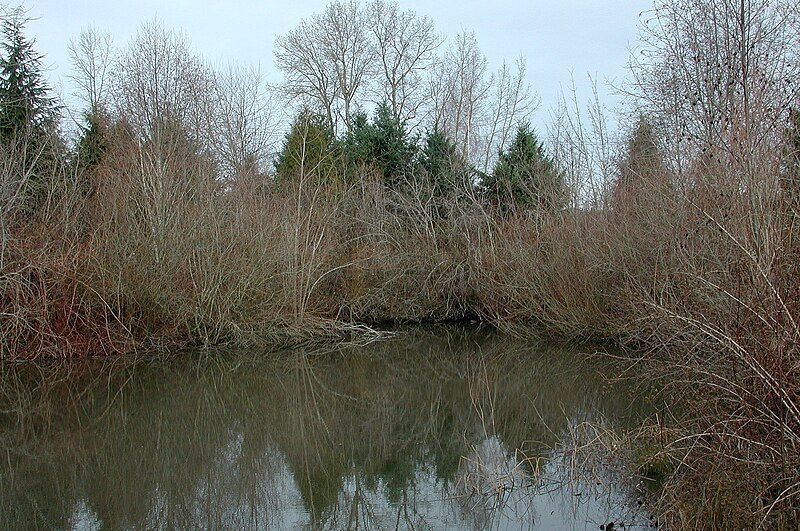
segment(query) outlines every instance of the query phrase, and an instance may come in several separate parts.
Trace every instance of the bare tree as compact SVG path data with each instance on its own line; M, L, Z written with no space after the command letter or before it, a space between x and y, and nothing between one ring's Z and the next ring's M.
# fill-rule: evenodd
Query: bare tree
M428 71L428 75L426 81L426 98L428 101L428 107L427 111L430 123L430 127L435 130L444 132L448 106L453 88L451 81L451 71L443 57L435 57Z
M182 35L164 29L156 20L145 25L133 40L127 51L119 60L115 86L115 100L118 112L130 122L139 134L150 140L155 136L168 130L180 129L198 143L207 141L210 137L212 120L211 101L212 76L201 60L195 55Z
M610 120L608 112L601 103L596 80L589 78L593 93L587 101L581 100L573 79L569 93L562 93L555 109L551 111L551 121L548 127L548 144L556 166L565 178L568 190L572 193L569 206L573 208L596 209L602 208L608 190L617 176L617 164L620 141L609 132L609 124Z
M479 144L476 133L485 112L485 101L491 87L491 79L487 79L488 62L479 48L474 33L464 31L457 36L454 44L442 59L441 57L431 70L429 81L430 96L433 105L432 116L433 127L447 134L458 145L464 158L473 162L475 149Z
M332 59L337 77L341 102L340 118L344 121L347 131L351 127L353 107L356 98L366 87L374 65L375 50L368 33L368 19L356 0L347 2L336 1L329 3L320 19L324 30L323 39L330 58Z
M77 40L73 39L69 46L69 52L73 68L73 74L68 77L77 85L78 91L76 95L86 103L91 112L103 106L107 87L107 78L111 64L113 52L113 42L109 33L102 32L91 26L82 30Z
M229 65L221 74L217 74L215 80L215 123L213 140L218 158L229 178L262 172L268 159L275 141L276 121L277 115L272 95L267 89L259 69Z
M482 156L479 166L484 172L489 172L497 156L506 146L518 126L529 120L530 116L536 105L536 100L533 96L526 78L527 70L527 65L524 57L518 57L514 69L504 62L499 73L494 76L492 84L493 89L489 97L487 122L481 135L484 144Z
M383 0L374 0L369 6L371 17L369 26L377 50L378 66L380 77L376 91L380 100L387 102L394 118L399 121L405 122L417 120L425 100L422 96L423 84L422 74L431 64L434 58L434 53L440 44L440 40L434 29L432 21L426 17L421 17L411 10L400 11L396 2Z
M277 67L285 74L281 89L291 101L300 100L302 104L323 113L329 125L334 127L336 115L335 106L340 93L334 66L320 37L320 30L313 19L309 21L301 21L298 27L276 40L275 55Z
M375 51L368 29L368 18L359 4L353 0L347 2L336 0L327 5L323 13L314 15L286 35L277 39L275 56L277 65L286 77L283 84L284 93L293 100L300 98L305 103L322 110L334 130L342 121L346 129L350 129L356 98L365 91L374 65Z
M644 45L640 58L632 64L635 81L633 92L649 113L660 120L663 130L678 132L665 139L672 164L681 171L686 161L701 153L744 168L764 154L774 150L773 142L783 125L790 106L797 101L800 80L798 3L788 0L659 0L642 27Z
M147 248L159 269L172 267L181 254L174 251L176 245L183 245L176 236L185 220L194 223L186 212L196 211L212 199L217 186L215 169L212 163L214 112L213 77L199 57L195 55L182 35L164 29L156 20L143 26L119 60L114 82L115 112L126 127L120 127L120 143L127 148L124 156L119 156L120 170L112 174L119 190L124 190L125 202L132 207L129 211L121 211L126 225L134 224L147 233Z

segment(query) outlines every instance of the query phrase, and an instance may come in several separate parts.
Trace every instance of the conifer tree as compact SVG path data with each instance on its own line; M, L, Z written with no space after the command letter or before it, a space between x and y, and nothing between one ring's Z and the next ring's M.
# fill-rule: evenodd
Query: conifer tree
M14 151L19 176L25 176L20 205L25 212L31 213L40 202L49 184L48 178L55 173L63 161L64 145L57 131L58 107L44 79L41 63L43 57L35 52L32 41L27 40L24 35L25 20L17 10L2 21L0 44L0 147Z
M468 173L468 165L461 155L455 143L439 130L433 130L426 137L423 144L419 163L426 180L431 186L435 194L439 196L447 196L453 192L458 182L465 180Z
M99 110L95 110L86 114L86 125L81 127L80 135L77 146L77 164L79 169L84 170L89 170L97 166L100 162L106 150L107 144L105 126L105 118Z
M373 161L373 147L377 133L374 127L370 122L368 116L363 112L358 112L354 116L350 125L348 133L345 137L343 145L347 163L351 166L362 164L371 164Z
M563 206L566 199L566 188L563 175L558 171L553 160L547 154L543 145L528 124L519 127L512 143L507 150L501 153L491 175L483 176L482 185L489 198L497 204L500 209L506 211L520 208L524 210L553 211Z
M338 174L339 152L332 132L323 118L307 110L303 110L296 118L289 132L286 136L280 154L275 162L276 172L276 180L278 184L289 182L307 176L312 176L321 181L328 181L334 178Z
M50 96L50 90L44 79L41 64L42 56L33 49L34 42L26 39L24 35L25 21L17 12L2 22L2 42L0 46L0 139L7 142L18 135L25 134L37 136L52 132L56 124L58 109L55 99Z
M416 150L415 142L409 136L403 123L393 116L388 105L384 102L378 106L372 123L368 123L366 116L362 114L356 115L345 141L345 148L349 164L362 164L373 165L381 171L385 183L391 187L398 187L411 169Z

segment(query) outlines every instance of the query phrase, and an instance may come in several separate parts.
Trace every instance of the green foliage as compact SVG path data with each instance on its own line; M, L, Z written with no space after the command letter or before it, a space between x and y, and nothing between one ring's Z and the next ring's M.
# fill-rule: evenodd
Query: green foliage
M642 477L649 479L648 486L652 489L662 485L675 470L675 465L670 455L663 447L645 439L641 441L637 441L633 448L634 452L633 461L638 467L639 473Z
M544 146L537 138L530 126L526 124L519 128L511 145L506 151L501 153L492 174L483 177L482 184L487 195L503 210L517 209L543 211L554 211L564 206L566 198L566 187L563 175L557 170L553 161L546 153Z
M411 169L417 149L414 141L409 136L403 123L399 120L393 117L391 111L385 102L377 107L373 122L369 123L364 113L356 115L353 121L352 127L345 140L345 152L349 165L372 165L380 170L386 184L391 187L396 188L401 184Z
M352 126L345 139L344 144L345 157L350 165L359 163L370 164L373 156L372 149L376 133L366 114L362 112L358 112L354 117L352 121Z
M419 162L420 167L427 183L432 187L436 196L443 197L451 195L455 190L458 183L466 180L469 166L460 153L455 144L440 131L434 130L429 132L424 141Z
M105 125L106 121L101 111L95 110L86 114L86 125L81 127L80 135L77 146L77 165L80 170L88 170L97 166L100 162L107 148L107 143Z
M276 182L280 184L311 176L320 182L329 182L338 178L339 170L340 151L330 128L326 126L323 118L307 110L303 110L294 121L290 131L286 136L280 153L275 163L276 173Z
M49 177L59 170L64 159L65 149L57 130L59 109L44 79L41 63L42 57L33 50L33 43L24 37L25 20L17 10L2 21L2 39L0 43L0 143L3 149L11 149L18 164L17 171L26 177L20 203L23 212L31 213L40 204L49 185Z
M2 36L0 64L0 139L6 142L23 133L39 135L52 131L55 125L58 109L54 98L49 95L50 90L43 78L41 62L42 57L33 50L33 42L26 39L23 34L25 21L19 15L13 15L2 22Z

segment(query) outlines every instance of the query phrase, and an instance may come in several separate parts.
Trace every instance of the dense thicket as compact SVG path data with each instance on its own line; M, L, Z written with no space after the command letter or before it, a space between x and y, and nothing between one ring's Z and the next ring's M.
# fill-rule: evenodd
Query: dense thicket
M279 94L271 95L256 72L235 68L217 73L196 56L183 37L151 22L115 56L99 32L85 33L73 48L78 86L84 89L87 119L76 141L64 141L57 130L58 109L44 82L39 58L19 16L5 16L0 83L2 245L0 249L0 359L65 357L211 344L281 344L367 332L377 323L479 318L518 333L610 340L632 349L631 358L685 403L681 412L638 434L631 449L645 470L660 470L666 481L658 511L675 527L797 527L800 502L800 467L798 179L800 47L796 4L781 0L659 0L642 26L642 51L632 65L631 117L624 140L611 142L601 112L559 111L547 135L539 139L527 125L532 105L522 63L491 73L472 33L462 33L446 46L426 18L379 0L370 4L336 1L277 40L275 60L285 76ZM273 96L300 108L281 143L271 103Z

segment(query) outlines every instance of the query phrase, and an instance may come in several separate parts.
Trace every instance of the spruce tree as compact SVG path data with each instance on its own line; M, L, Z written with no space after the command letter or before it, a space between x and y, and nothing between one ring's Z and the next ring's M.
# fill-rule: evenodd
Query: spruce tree
M537 138L530 126L526 124L519 127L510 147L500 154L492 174L483 177L482 184L487 196L503 211L517 210L553 211L563 207L566 197L566 187L563 175L558 171L553 160L547 154L543 144Z
M344 139L343 147L345 156L348 164L352 167L362 164L371 164L373 161L373 147L377 133L366 114L362 112L358 112L354 116L350 127Z
M465 180L468 173L468 165L461 155L456 145L445 134L438 130L433 130L425 137L420 156L419 165L427 182L432 188L435 195L443 197L451 195L458 183Z
M339 168L339 151L332 131L325 124L325 119L308 110L303 110L298 115L284 141L280 154L275 162L276 174L276 183L281 184L297 180L301 177L312 176L319 181L328 181L338 178Z
M62 166L64 154L64 144L57 131L59 109L44 79L41 63L43 57L35 52L32 41L27 40L24 35L25 19L17 12L2 21L2 40L0 44L0 147L14 151L17 163L17 171L26 177L21 204L22 211L31 213L41 201L49 184L49 178Z
M43 57L34 50L34 42L26 39L24 35L25 20L17 14L8 18L2 22L2 37L0 63L0 139L6 142L21 134L31 135L37 137L51 133L55 127L58 111L55 99L50 96L50 90L44 79L41 63Z
M380 171L386 184L390 187L396 188L400 186L411 169L416 151L416 144L409 136L403 123L399 120L393 117L389 106L384 102L377 107L372 124L368 123L365 115L361 114L355 116L349 132L345 140L345 149L349 164L354 165L363 164L375 166Z
M105 118L103 114L98 110L90 111L86 116L86 125L81 127L80 135L77 146L77 151L76 155L78 168L81 170L90 170L99 164L107 147L106 143Z

